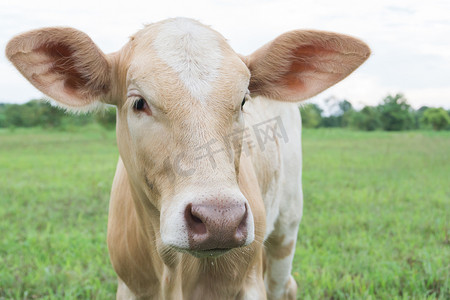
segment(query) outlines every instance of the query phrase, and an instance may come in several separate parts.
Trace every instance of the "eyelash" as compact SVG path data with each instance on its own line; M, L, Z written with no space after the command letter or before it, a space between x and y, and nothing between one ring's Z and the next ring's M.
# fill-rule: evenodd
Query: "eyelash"
M244 111L244 107L245 103L251 99L250 96L249 92L247 92L243 99L241 103L241 111Z
M133 108L137 110L141 110L144 106L145 104L145 100L142 98L138 99L138 100L134 102L133 107Z
M152 113L148 104L145 99L141 98L138 98L133 104L133 109L136 111L140 112L144 112L150 115Z
M144 111L148 110L149 114L151 114L151 111L145 99L141 98L138 98L133 104L133 109L137 111ZM247 101L247 96L245 96L242 101L241 105L241 109L242 111L245 104Z
M241 105L241 109L242 111L244 104L245 106L246 101L246 97L244 97L242 102Z

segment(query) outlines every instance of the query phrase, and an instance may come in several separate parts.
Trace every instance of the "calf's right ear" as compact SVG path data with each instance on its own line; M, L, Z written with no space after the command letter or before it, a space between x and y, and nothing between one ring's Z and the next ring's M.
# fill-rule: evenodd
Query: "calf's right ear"
M345 78L364 62L370 55L370 49L365 43L353 37L329 32L306 30L296 30L284 34L259 49L244 59L251 73L249 90L252 94L265 96L275 100L288 101L299 101L307 99L317 94Z
M6 56L22 74L28 80L39 90L70 110L88 110L103 102L110 103L111 75L111 63L106 56L86 34L75 29L55 27L56 28L45 28L31 31L15 36L6 46Z

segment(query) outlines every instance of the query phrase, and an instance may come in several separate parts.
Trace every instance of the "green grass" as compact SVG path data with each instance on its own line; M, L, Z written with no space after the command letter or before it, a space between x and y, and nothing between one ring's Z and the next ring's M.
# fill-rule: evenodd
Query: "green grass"
M85 128L72 133L32 129L0 132L0 299L32 299L36 298L53 299L113 299L116 286L116 279L109 261L106 243L106 231L109 194L118 154L115 144L114 133L95 128Z
M450 132L404 132L400 133L374 132L370 133L344 130L304 130L303 135L303 180L305 200L303 220L300 227L293 272L299 286L299 299L450 299L450 293ZM114 299L116 279L108 258L106 243L107 212L110 188L118 155L114 134L95 127L85 127L70 132L48 131L37 129L0 130L0 299Z
M336 130L308 130L303 133L303 147L304 167L303 172L304 194L304 215L300 229L294 265L294 276L299 284L302 299L450 299L450 293L450 175L450 133L446 132L437 134L432 132L406 132L398 133L376 132L371 133Z

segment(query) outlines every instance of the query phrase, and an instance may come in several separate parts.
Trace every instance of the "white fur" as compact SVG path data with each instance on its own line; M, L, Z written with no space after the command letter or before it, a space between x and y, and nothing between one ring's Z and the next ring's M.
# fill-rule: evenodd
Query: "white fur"
M119 278L118 283L118 287L117 294L116 298L118 299L129 300L133 300L137 299L137 298L124 282Z
M188 249L189 245L188 230L184 215L186 206L191 202L195 196L193 193L177 194L172 201L162 201L163 205L161 209L160 227L161 235L161 239L164 245L176 247L182 249Z
M107 104L98 100L95 100L88 104L82 106L78 106L76 107L67 105L48 97L44 97L45 100L58 107L61 108L70 113L79 114L83 114L92 112L96 113L100 113L105 111L107 107L116 107L113 105Z
M157 52L159 57L179 74L179 78L190 93L192 97L202 102L206 102L208 96L212 89L212 83L216 81L219 77L219 73L223 58L222 52L219 41L215 32L195 21L188 19L179 18L168 21L161 26L160 30L153 44Z
M271 290L267 290L269 299L282 299L287 283L290 278L293 257L295 253L295 241L297 240L298 226L302 216L303 200L301 178L301 167L302 163L301 152L301 121L296 104L270 100L263 97L254 97L246 106L245 122L251 129L253 125L263 123L276 117L280 117L288 139L287 143L282 137L276 142L268 140L263 151L258 145L256 140L251 141L256 149L252 157L253 164L257 173L265 173L258 170L264 167L262 162L269 158L270 170L276 170L277 175L273 177L266 192L262 195L266 212L266 224L265 239L272 235L284 238L283 247L294 241L294 246L291 253L284 258L272 257L271 252L266 252L267 263L270 267L265 275L266 288L271 280L275 282ZM273 252L278 252L277 246L266 242L266 247L270 247Z
M273 260L269 260L270 266L270 274L266 274L265 280L266 290L270 292L271 298L276 299L282 299L283 296L286 290L285 289L286 284L289 280L291 275L290 275L292 267L292 263L294 251L293 250L293 254L286 257L286 258L275 261ZM268 285L269 281L277 283L274 287L273 285L271 290L268 289Z

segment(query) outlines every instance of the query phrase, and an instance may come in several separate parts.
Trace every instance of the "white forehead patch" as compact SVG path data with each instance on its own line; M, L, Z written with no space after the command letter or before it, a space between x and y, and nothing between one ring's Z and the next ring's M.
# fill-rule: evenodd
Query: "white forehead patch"
M159 57L179 74L180 79L193 97L203 102L207 100L208 96L212 89L212 83L218 79L223 57L218 38L215 32L190 19L178 18L170 21L162 25L158 34L153 43Z

